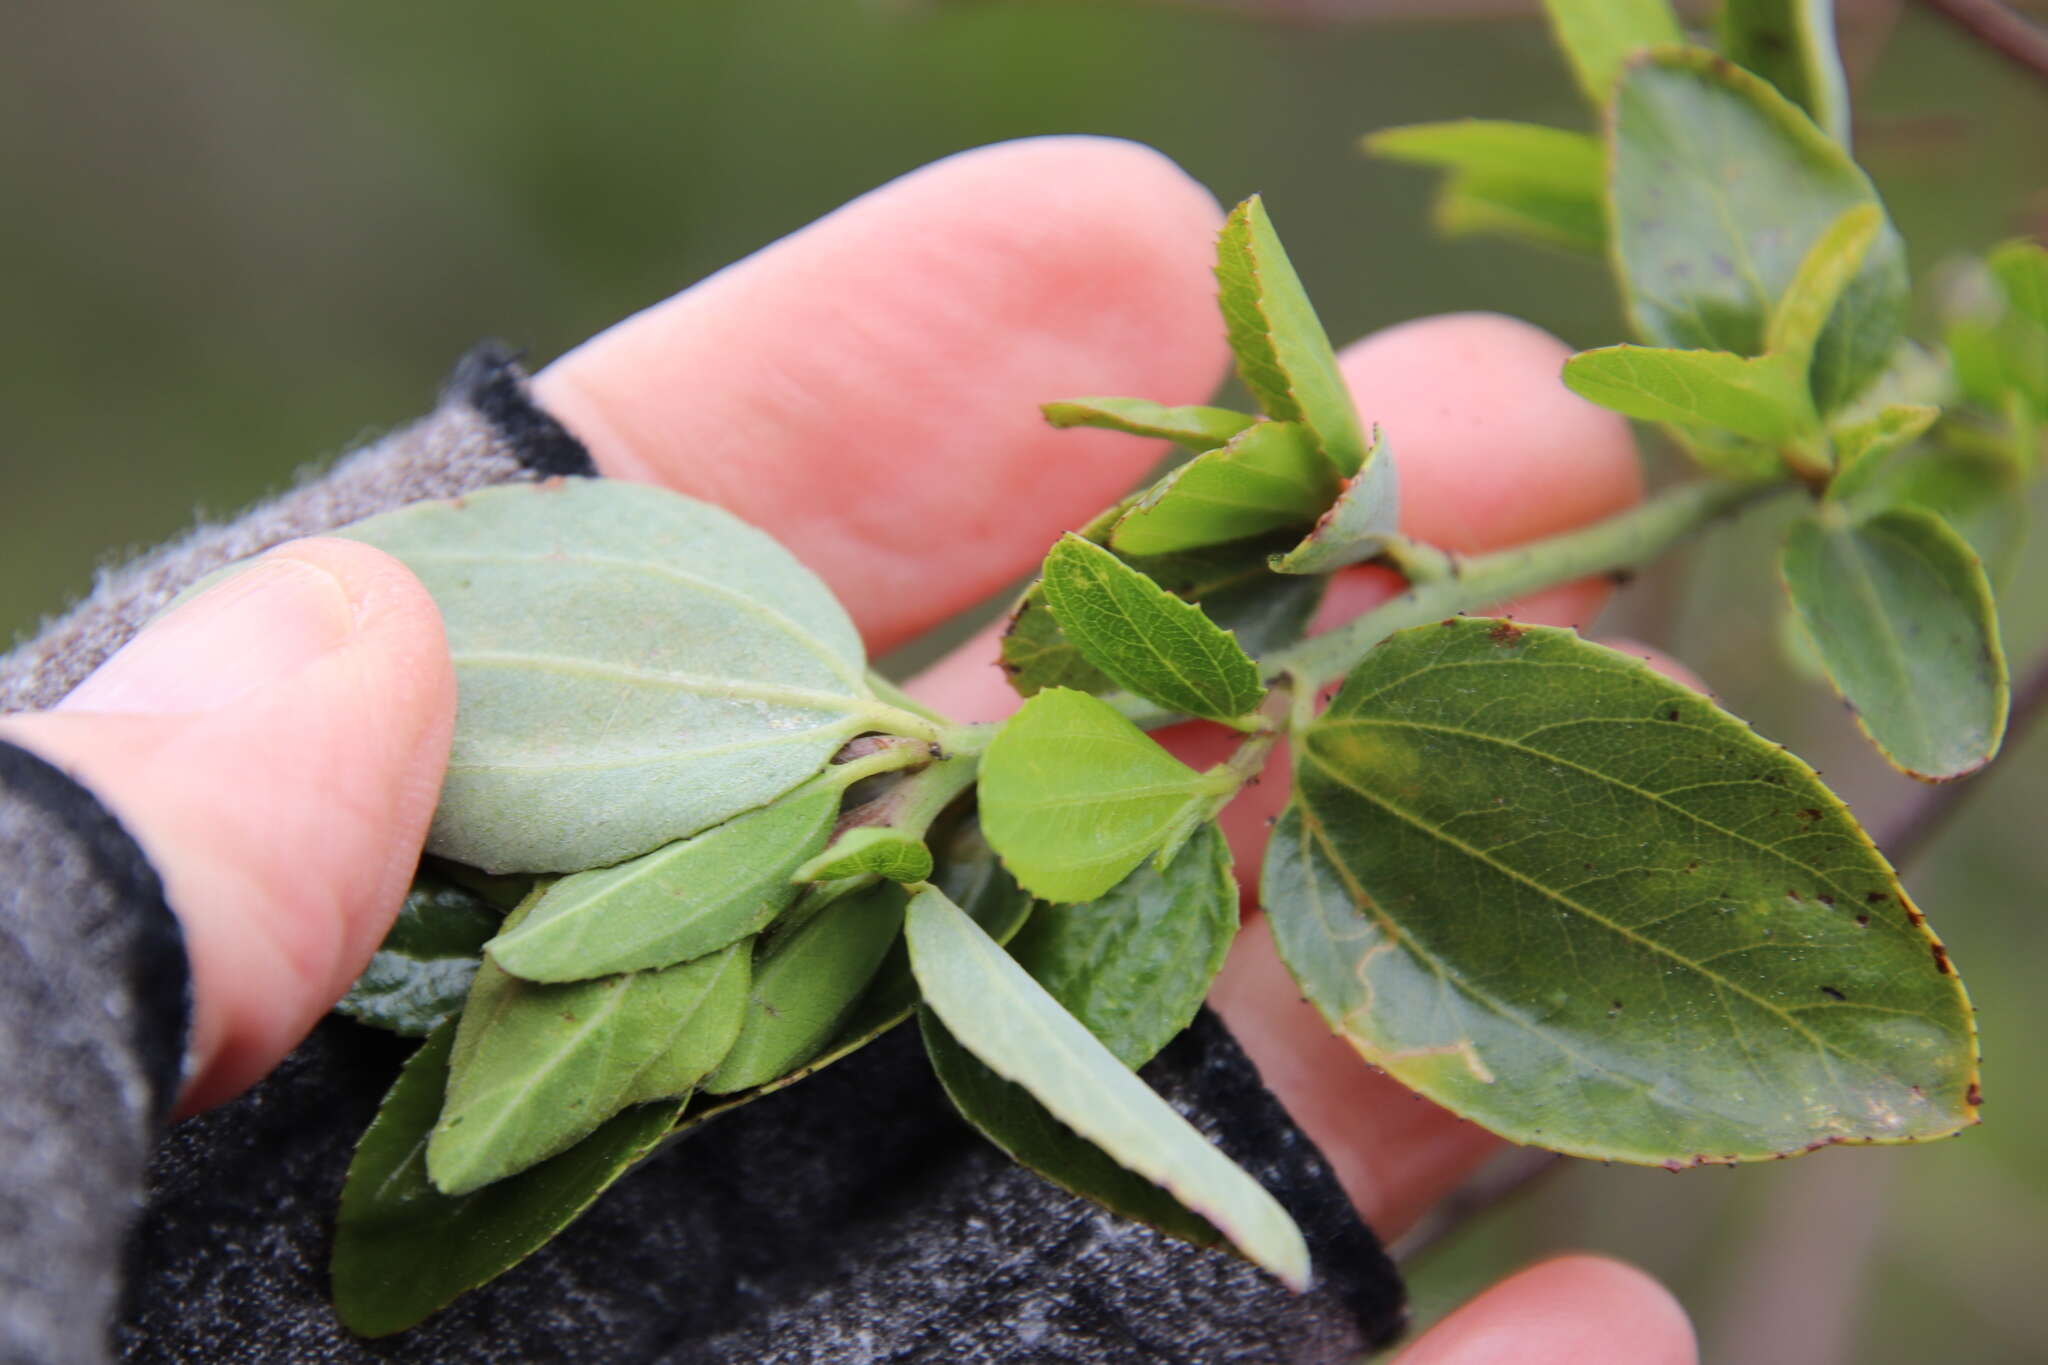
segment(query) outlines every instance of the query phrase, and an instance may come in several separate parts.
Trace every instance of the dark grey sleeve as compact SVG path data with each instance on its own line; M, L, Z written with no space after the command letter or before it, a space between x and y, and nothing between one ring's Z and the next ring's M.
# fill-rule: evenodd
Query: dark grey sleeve
M334 1017L249 1095L171 1130L156 1149L122 1287L115 1252L135 1214L138 1163L168 1094L183 1033L184 958L155 880L118 827L80 790L23 754L35 782L57 781L70 806L0 785L0 929L24 949L0 962L0 1091L10 1096L0 1159L0 1273L8 1276L0 1336L14 1361L99 1361L110 1304L123 1292L117 1347L127 1361L355 1361L880 1362L1342 1362L1393 1337L1403 1320L1400 1280L1313 1146L1292 1126L1222 1027L1207 1017L1147 1070L1148 1079L1279 1196L1304 1226L1319 1273L1315 1292L1297 1298L1242 1262L1123 1223L1015 1168L952 1117L909 1030L709 1127L632 1176L540 1255L411 1332L373 1345L350 1338L327 1309L328 1231L349 1153L405 1053L400 1042ZM500 351L465 361L439 411L230 526L207 528L103 579L93 598L0 665L0 711L54 702L186 584L232 559L405 502L513 479L591 472L581 445L528 402L520 376ZM99 1060L87 1068L25 1066L21 1044L70 1029ZM92 862L79 848L125 847L128 861Z

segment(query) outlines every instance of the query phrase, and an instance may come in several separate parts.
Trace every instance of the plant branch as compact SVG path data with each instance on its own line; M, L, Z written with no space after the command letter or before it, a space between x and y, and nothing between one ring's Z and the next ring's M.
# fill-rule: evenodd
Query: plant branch
M1582 577L1627 569L1648 561L1712 521L1787 487L1783 484L1701 480L1678 486L1624 513L1582 529L1504 551L1457 559L1451 576L1411 586L1408 591L1342 627L1304 641L1261 661L1264 671L1291 673L1303 692L1314 693L1345 675L1369 649L1396 631L1489 606Z
M2048 79L2048 32L1996 0L1921 0L1925 5L2013 64L2041 78Z
M1957 809L1979 788L1975 779L1933 786L1920 795L1876 842L1895 867L1903 869L1920 855ZM2035 658L2014 696L2004 743L2007 748L2021 742L2048 702L2048 650Z

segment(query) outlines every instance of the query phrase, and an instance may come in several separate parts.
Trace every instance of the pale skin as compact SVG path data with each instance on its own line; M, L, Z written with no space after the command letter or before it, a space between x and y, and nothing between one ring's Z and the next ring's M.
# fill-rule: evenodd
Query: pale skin
M1108 433L1049 430L1036 404L1076 394L1129 394L1171 403L1206 402L1227 367L1208 271L1220 211L1211 196L1160 155L1127 143L1066 137L1007 144L957 156L897 181L567 353L535 377L536 398L584 441L606 476L656 482L723 505L779 538L834 587L877 655L972 605L1034 566L1051 540L1127 490L1159 456L1155 445ZM191 1064L182 1113L232 1098L280 1060L359 973L402 899L438 790L452 726L454 685L434 604L397 562L355 543L322 538L288 545L149 628L51 713L7 718L0 734L57 762L98 793L152 857L184 926L195 980ZM1401 465L1404 531L1454 551L1497 548L1599 519L1641 496L1626 424L1570 396L1556 380L1564 345L1509 318L1469 315L1422 320L1362 339L1341 356L1362 413L1385 428ZM1254 916L1211 997L1287 1108L1327 1153L1361 1214L1384 1236L1396 1235L1499 1145L1372 1070L1301 1001ZM1594 1256L1553 1259L1500 1282L1407 1348L1401 1365L1678 1365L1698 1359L1689 1322L1669 1293L1637 1270ZM919 697L960 720L992 720L1016 705L983 635L912 684ZM1266 819L1285 799L1285 772L1274 770L1233 807L1228 823L1241 868L1255 868ZM1579 583L1509 607L1520 619L1589 626L1606 586ZM1335 583L1321 623L1351 615L1393 590L1384 571L1357 570ZM1162 737L1189 757L1220 754L1222 733L1188 725Z

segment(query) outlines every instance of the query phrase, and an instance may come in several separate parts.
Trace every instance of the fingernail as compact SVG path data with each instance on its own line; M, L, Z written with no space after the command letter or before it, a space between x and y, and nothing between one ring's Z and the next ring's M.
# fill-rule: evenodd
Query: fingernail
M60 703L60 710L160 714L221 709L295 673L349 639L355 628L355 611L344 584L331 573L301 558L274 554L259 560L149 625Z

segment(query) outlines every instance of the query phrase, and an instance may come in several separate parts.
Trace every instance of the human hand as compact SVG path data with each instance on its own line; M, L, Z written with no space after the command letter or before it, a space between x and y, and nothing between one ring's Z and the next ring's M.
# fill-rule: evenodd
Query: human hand
M659 482L727 507L785 542L841 595L876 653L949 617L1034 566L1046 544L1133 484L1156 453L1125 437L1044 429L1036 403L1075 393L1132 392L1170 401L1202 402L1224 369L1207 280L1216 205L1163 158L1126 144L1052 139L973 152L898 182L582 346L536 378L536 397L585 442L606 475ZM189 1108L232 1095L280 1059L356 974L388 924L423 836L447 750L453 691L433 607L403 569L363 546L319 540L285 548L146 631L52 714L10 719L0 732L70 768L113 808L155 862L186 928L196 993ZM1407 531L1455 550L1490 548L1597 518L1638 494L1625 425L1569 397L1555 379L1565 349L1530 328L1491 317L1418 323L1363 342L1344 358L1363 412L1386 427L1402 464ZM1366 1218L1389 1236L1447 1191L1496 1144L1367 1068L1303 1006L1257 925L1243 939L1214 998L1278 1095L1326 1152ZM1690 1361L1691 1332L1668 1295L1632 1270L1576 1257L1509 1279L1410 1348L1409 1361ZM1013 703L985 637L918 681L920 695L963 720L987 719ZM1586 621L1604 589L1581 585L1516 608L1526 620ZM1338 583L1325 619L1355 612L1391 588L1386 576L1361 570ZM1237 813L1240 866L1255 867L1265 808ZM1286 784L1271 778L1240 805L1277 807ZM1217 738L1192 726L1171 738L1190 755Z

